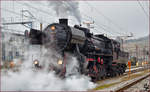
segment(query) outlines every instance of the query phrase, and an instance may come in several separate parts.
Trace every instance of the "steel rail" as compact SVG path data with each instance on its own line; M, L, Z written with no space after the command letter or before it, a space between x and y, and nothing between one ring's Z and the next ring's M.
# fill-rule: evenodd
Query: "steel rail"
M148 75L146 75L132 82L127 84L128 85L124 85L124 86L119 88L114 91L115 92L122 92L127 89L136 84L149 77L150 75L149 73Z

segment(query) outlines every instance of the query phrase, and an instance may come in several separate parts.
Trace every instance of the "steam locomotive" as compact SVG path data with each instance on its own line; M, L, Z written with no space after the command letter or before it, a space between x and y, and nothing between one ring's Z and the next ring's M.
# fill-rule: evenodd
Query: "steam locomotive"
M86 28L76 25L72 27L68 25L68 20L66 19L59 19L59 23L54 23L49 25L42 31L34 29L31 29L29 35L25 35L30 39L30 44L36 45L36 44L45 46L47 48L52 48L56 51L59 52L62 57L61 59L58 58L56 62L60 65L61 68L57 69L53 66L55 71L62 76L65 76L66 70L66 56L67 58L66 53L68 52L73 54L77 59L79 64L78 71L82 74L84 74L89 76L94 80L99 80L108 77L112 77L123 74L125 72L126 68L126 63L128 60L128 53L120 50L120 43L101 34L94 35L93 33L90 33L90 30ZM36 67L41 67L36 59L35 64ZM26 31L25 34L27 34Z

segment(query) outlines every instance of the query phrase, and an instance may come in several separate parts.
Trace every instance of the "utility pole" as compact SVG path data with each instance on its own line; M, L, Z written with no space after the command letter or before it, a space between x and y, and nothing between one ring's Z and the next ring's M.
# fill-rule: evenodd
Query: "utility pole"
M43 28L41 27L43 26L41 22L40 25L40 30L41 32Z
M136 45L135 44L136 48L136 53L137 63L138 61L138 46Z
M31 21L34 19L35 19L35 18L30 11L26 10L22 10L21 13L21 21L13 21L13 18L11 18L11 21L6 23L2 23L2 25L9 25L22 24L24 26L28 28L32 28L33 26L33 22L35 21ZM24 13L28 13L29 17L30 17L28 21L24 21L24 15L25 17Z
M41 54L40 52L40 59L43 53L42 52L42 45L40 45L40 50ZM41 23L40 23L40 30L41 32L43 28L43 24Z
M133 36L132 32L130 35L121 36L117 36L120 38L122 46L121 47L124 52L124 40L125 40L130 37L134 37Z
M146 46L144 46L143 51L143 58L145 62L146 60Z
M122 49L123 52L124 50L124 45L123 47L124 43L124 41L121 37Z

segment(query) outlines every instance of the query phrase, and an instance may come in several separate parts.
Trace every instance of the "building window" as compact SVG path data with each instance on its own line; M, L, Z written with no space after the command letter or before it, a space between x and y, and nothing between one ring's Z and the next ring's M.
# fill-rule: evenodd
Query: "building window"
M13 60L13 54L11 50L9 53L9 60Z
M16 57L19 56L19 52L16 52Z

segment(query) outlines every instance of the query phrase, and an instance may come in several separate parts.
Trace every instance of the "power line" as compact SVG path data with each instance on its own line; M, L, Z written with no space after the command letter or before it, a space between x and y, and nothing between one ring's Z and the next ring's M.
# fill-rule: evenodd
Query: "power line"
M16 15L21 16L22 14L9 10L4 8L0 8L2 10L4 10L10 13L12 13ZM28 17L30 16L22 15L25 17L30 18L34 18L32 17Z
M122 35L122 34L116 31L115 31L109 27L103 24L98 23L96 21L94 21L96 25L101 29L102 28L104 31L109 32L110 34L113 34L115 33L120 35L121 34ZM85 16L91 19L93 19L90 17L82 13ZM111 31L108 31L107 29L110 29ZM111 31L113 31L112 33ZM100 25L102 25L100 26ZM106 27L104 28L104 27ZM100 24L100 25L99 25ZM103 26L103 27L102 26Z
M142 5L139 0L137 0L137 1L140 6L142 10L145 14L148 18L149 16Z
M34 17L27 16L16 12L12 11L8 9L2 8L0 8L1 10L5 10L5 11L16 15L21 16L23 15L24 17L34 19L38 21L38 22L42 22L40 20ZM45 23L49 23L50 22L44 21Z
M101 26L96 24L98 28L102 29L107 32L113 35L114 35L114 33Z
M41 12L49 16L50 18L50 15L52 20L54 17L49 14L48 12L38 8L34 7L31 5L27 3L17 2L19 4L24 5L38 11L39 12ZM49 24L49 22L41 20L44 22ZM40 22L42 21L38 19L39 23ZM36 17L36 19L37 19L37 18Z
M19 4L24 5L31 8L43 13L49 16L51 16L49 12L48 14L48 12L38 8L34 7L31 5L27 3L17 2ZM53 16L52 15L52 17L53 17Z
M86 2L89 7L94 8L93 10L97 11L95 12L103 16L106 20L110 22L115 26L119 28L119 30L123 29L115 23L109 18L102 13L96 8L93 6L92 6L87 2ZM116 32L122 35L123 34L125 33L122 33Z
M98 28L102 29L107 32L108 32L106 29L96 23L95 24ZM82 13L83 15L93 20L93 19L85 14ZM101 31L100 30L96 30L99 31L101 34ZM109 33L113 34L110 32L109 32Z
M13 32L21 33L25 33L23 32L18 30L10 29L0 26L1 29L7 30L7 32L12 32L15 33ZM2 32L3 32L3 31L2 30Z
M101 24L102 26L109 30L112 30L110 31L113 35L115 33L121 35L123 34L121 33L120 33L116 31L115 31L111 28L110 27L103 24ZM97 22L97 24L98 24L98 23ZM111 32L112 31L114 32Z
M66 6L68 6L72 8L73 9L74 9L70 4L66 3L63 4ZM106 29L100 26L99 27L106 31ZM89 16L86 17L90 18ZM28 6L30 7L29 4ZM33 6L32 8L34 8ZM36 9L36 8L35 7L35 9ZM91 18L91 19L92 19L93 18ZM98 25L97 24L97 26L98 26ZM107 30L107 32L108 32L108 31Z

